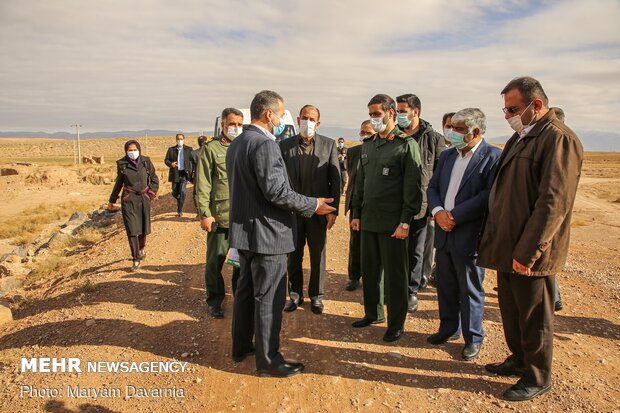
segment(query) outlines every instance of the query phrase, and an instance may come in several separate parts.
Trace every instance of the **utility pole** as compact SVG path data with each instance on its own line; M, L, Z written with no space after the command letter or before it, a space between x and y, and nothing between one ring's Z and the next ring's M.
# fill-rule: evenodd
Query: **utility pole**
M82 162L81 154L80 137L80 128L83 125L75 123L77 124L71 125L71 127L76 127L77 137L77 164L81 164Z

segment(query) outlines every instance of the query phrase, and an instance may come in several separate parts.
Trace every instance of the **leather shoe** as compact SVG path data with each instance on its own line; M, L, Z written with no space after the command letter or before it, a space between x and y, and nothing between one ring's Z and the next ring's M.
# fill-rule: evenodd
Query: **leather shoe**
M461 355L463 359L467 361L470 361L476 359L479 355L482 345L483 344L478 344L468 343L463 347Z
M422 276L421 279L419 286L419 290L423 290L427 288L428 286L428 277L426 276Z
M322 313L324 309L324 305L321 299L312 299L311 302L311 311L315 314L322 314Z
M359 328L368 326L372 324L377 324L381 323L385 321L385 319L375 320L370 319L370 318L365 317L352 323L352 327Z
M285 362L277 366L273 366L266 369L259 369L258 373L260 377L282 377L280 378L289 377L295 375L303 371L304 367L303 363L296 363L292 365L286 362Z
M404 331L402 328L392 331L388 330L383 337L383 341L388 342L392 342L396 341L401 338L402 335Z
M408 311L412 313L417 311L418 307L418 299L417 294L410 294L408 298Z
M504 392L503 395L504 399L510 401L526 401L531 400L538 396L550 391L552 387L551 384L544 386L540 386L530 385L526 383L522 378L517 383Z
M349 280L345 288L348 291L355 291L359 286L360 282L357 280Z
M557 312L561 311L563 308L563 302L560 300L556 301L555 300L554 307L554 311Z
M515 376L519 377L523 375L524 369L522 363L518 363L514 358L515 357L509 356L504 362L498 363L494 363L485 365L485 368L488 372L502 376Z
M299 306L301 306L303 302L303 299L299 300L292 300L292 299L285 305L284 310L286 312L291 312L295 311L298 307Z
M427 337L427 342L434 345L439 345L444 343L448 341L452 341L457 340L460 338L460 334L461 333L457 332L453 334L446 334L439 332Z
M241 362L247 358L249 356L255 355L255 349L253 349L241 355L232 355L233 361L237 363Z
M224 314L220 306L213 305L208 307L208 311L211 316L215 318L220 319L224 318Z

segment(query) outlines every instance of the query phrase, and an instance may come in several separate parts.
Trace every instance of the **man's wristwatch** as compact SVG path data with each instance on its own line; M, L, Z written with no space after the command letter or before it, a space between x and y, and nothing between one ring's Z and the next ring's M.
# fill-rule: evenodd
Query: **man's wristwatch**
M403 229L408 230L409 228L409 224L405 223L400 223L400 225Z

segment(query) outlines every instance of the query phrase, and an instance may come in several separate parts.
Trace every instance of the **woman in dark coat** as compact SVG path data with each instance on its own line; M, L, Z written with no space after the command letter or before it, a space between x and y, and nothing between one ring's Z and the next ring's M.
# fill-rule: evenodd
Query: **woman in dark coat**
M112 210L121 190L121 207L124 224L128 237L133 260L132 271L136 271L145 255L144 251L147 235L151 232L150 219L151 200L155 198L160 184L153 164L149 158L141 155L140 144L135 140L129 140L124 147L126 155L117 161L117 177L109 201L108 209Z

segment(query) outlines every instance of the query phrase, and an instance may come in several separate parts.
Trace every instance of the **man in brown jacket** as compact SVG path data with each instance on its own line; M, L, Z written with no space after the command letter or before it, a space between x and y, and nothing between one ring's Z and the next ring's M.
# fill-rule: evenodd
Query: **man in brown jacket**
M479 266L497 270L498 280L498 298L505 336L511 354L504 362L486 365L487 371L500 375L521 377L517 383L504 392L504 398L515 401L530 400L550 390L553 343L554 289L556 274L563 269L568 254L571 214L582 166L583 148L575 133L556 118L554 112L549 110L547 97L539 82L530 76L513 79L502 91L505 117L516 133L509 139L499 160L497 173L489 199L489 210L480 241L478 262Z

